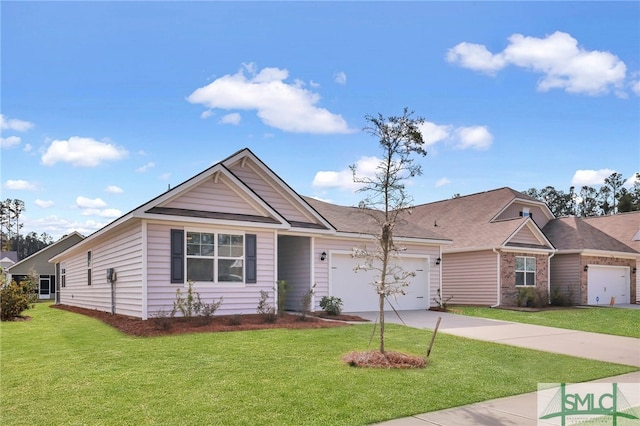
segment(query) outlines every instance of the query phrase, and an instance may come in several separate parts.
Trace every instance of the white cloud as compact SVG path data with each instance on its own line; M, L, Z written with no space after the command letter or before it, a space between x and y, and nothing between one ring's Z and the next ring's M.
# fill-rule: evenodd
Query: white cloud
M222 124L228 124L237 125L240 123L241 119L241 115L238 113L231 113L222 117L219 122Z
M450 49L447 54L447 60L463 67L487 73L492 75L509 64L530 70L543 75L538 84L538 90L543 91L554 89L562 89L569 93L578 93L590 95L606 94L612 91L619 96L625 96L623 89L626 76L626 65L614 54L604 51L589 51L578 45L577 40L567 33L558 31L543 38L530 37L519 34L513 34L508 38L509 44L502 53L493 54L483 45L463 42Z
M336 188L351 191L359 189L363 185L353 181L353 173L351 169L345 169L340 171L321 171L317 172L313 180L312 185L317 188ZM381 160L376 157L361 157L356 163L356 176L361 178L364 177L373 177Z
M635 183L640 183L640 175L638 175L639 172L635 172L634 174L625 181L623 186L628 189L634 188L633 187Z
M148 163L136 169L136 172L140 173L144 173L148 171L150 169L154 167L155 167L155 163L151 162L148 162Z
M334 74L334 79L335 83L342 85L346 85L347 81L347 78L346 73L341 71Z
M116 209L85 209L82 213L83 216L95 216L109 218L116 218L121 216L120 210Z
M455 148L463 149L472 148L479 150L485 150L489 148L493 141L493 137L485 126L471 126L469 127L461 127L456 130L456 134L459 140Z
M124 158L129 154L124 148L116 146L110 143L93 140L95 139L74 136L66 140L54 140L43 155L41 159L43 164L49 166L56 164L58 162L66 162L78 167L95 167L105 161L119 160Z
M93 220L88 220L84 222L73 221L53 215L33 220L25 219L25 227L39 234L45 232L50 235L56 240L75 231L83 235L89 235L105 226L108 222L97 222Z
M123 189L117 186L113 185L110 185L105 188L105 191L111 193L115 194L122 193L123 191Z
M505 59L500 55L493 55L484 45L462 42L448 50L446 57L447 61L453 63L457 64L463 67L483 72L492 75L494 74L505 66Z
M337 133L350 133L354 132L340 115L334 114L325 109L315 106L321 98L317 93L304 89L302 84L294 81L292 85L285 82L289 75L287 69L271 68L264 68L257 73L255 64L244 64L244 69L232 75L224 75L205 86L197 89L186 99L191 103L203 105L208 108L215 108L229 110L256 110L258 117L267 125L287 132L328 134ZM244 71L248 72L250 76L246 78Z
M7 119L4 115L0 114L0 129L5 130L12 130L22 132L26 131L33 127L33 123L17 119Z
M604 184L604 180L610 176L611 174L616 173L614 170L608 169L601 169L599 170L577 170L574 175L571 181L571 184L579 187L583 186L600 185Z
M33 148L32 145L27 143L27 145L26 143L23 149L24 152L31 152Z
M639 96L640 96L640 80L635 80L630 83L630 86L633 93Z
M445 140L450 137L453 126L449 125L438 125L434 123L430 122L426 122L418 126L422 135L425 145L429 146L441 141Z
M44 209L51 207L55 204L53 201L49 200L44 200L36 199L35 202L36 205L42 208L46 208Z
M0 148L9 148L13 146L19 145L21 141L21 138L16 136L10 136L6 138L0 137Z
M206 119L213 115L214 114L213 111L209 110L206 110L202 112L200 116L202 119Z
M76 201L77 207L90 209L106 207L107 204L100 198L91 199L83 196L77 196Z
M440 187L445 186L450 184L451 182L448 178L444 177L435 182L435 187Z
M29 191L34 190L36 189L36 185L30 182L23 180L10 180L12 179L5 181L4 187L11 190L25 190Z

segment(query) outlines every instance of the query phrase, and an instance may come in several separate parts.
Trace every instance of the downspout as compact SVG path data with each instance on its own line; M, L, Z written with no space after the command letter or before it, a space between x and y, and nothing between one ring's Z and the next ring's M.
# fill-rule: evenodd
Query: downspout
M497 256L497 302L496 304L491 306L491 308L494 308L500 306L501 302L501 265L500 252L495 248L491 249Z
M278 282L279 278L278 257L278 253L279 247L278 245L279 235L277 230L274 230L274 269L275 273L274 292L274 301L273 301L276 313L279 314L278 309ZM257 273L257 265L256 267L256 275Z
M557 251L553 251L548 258L548 266L547 270L548 280L548 286L547 290L548 298L548 304L551 304L551 268L550 261L551 263L551 258L555 256L556 252Z
M438 269L439 269L438 274L439 272L439 292L440 296L444 295L442 285L443 275L442 271L443 267L442 258L443 260L442 245L440 245L439 248L439 257L441 260L441 262ZM431 306L431 301L429 301L428 306Z

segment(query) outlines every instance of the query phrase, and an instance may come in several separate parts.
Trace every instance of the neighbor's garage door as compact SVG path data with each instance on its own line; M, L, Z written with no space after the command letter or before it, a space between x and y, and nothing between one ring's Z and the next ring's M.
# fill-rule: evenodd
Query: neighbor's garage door
M626 304L630 303L630 272L628 267L588 265L588 304L595 305L610 304L612 296L615 298L615 304Z
M330 277L331 295L342 299L344 312L378 311L378 297L372 284L376 278L376 271L363 271L353 272L358 260L347 254L332 254L330 259L331 265L331 273ZM429 305L428 288L428 258L401 258L401 267L406 271L412 271L416 273L415 277L411 278L410 285L404 288L405 295L397 294L397 301L390 297L395 309L404 310L427 309ZM384 309L391 309L387 301Z

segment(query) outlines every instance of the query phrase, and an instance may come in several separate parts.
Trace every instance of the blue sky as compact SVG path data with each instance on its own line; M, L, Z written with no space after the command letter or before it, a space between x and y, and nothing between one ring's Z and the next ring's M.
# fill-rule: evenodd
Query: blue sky
M417 204L508 186L518 191L550 185L564 191L587 184L598 188L611 173L618 172L627 180L640 170L640 2L138 2L1 2L1 198L19 198L26 203L23 232L46 232L56 238L72 231L88 234L246 146L299 193L339 204L356 205L363 195L355 192L348 166L355 163L363 175L370 173L380 153L378 142L363 131L366 115L400 115L405 106L426 120L423 133L429 155L419 160L424 174L411 182L409 192Z

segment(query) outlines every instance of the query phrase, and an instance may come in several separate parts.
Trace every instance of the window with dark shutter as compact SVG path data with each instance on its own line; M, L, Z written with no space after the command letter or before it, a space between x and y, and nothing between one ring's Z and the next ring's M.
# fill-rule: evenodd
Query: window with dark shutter
M171 229L171 283L184 283L184 231L177 229Z
M255 234L245 234L245 246L246 276L245 283L257 283L257 239Z

